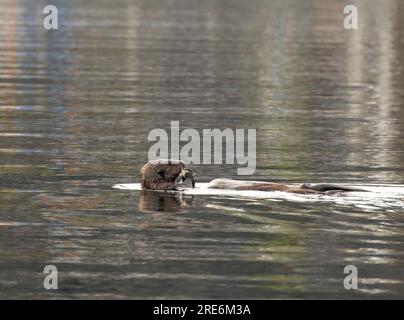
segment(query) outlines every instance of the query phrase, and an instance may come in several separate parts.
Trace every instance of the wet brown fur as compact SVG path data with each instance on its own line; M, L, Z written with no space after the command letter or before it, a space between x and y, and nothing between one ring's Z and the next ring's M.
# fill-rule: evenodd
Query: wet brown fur
M141 175L141 184L144 189L157 190L172 190L176 189L177 185L176 180L180 174L185 168L185 164L179 161L171 160L153 160L155 161L150 161L143 166L140 171Z
M267 182L241 181L226 179L215 179L210 182L208 188L213 189L220 189L241 190L264 191L279 191L295 193L306 194L320 193L320 192L310 189L297 186L290 186L282 184L276 183Z

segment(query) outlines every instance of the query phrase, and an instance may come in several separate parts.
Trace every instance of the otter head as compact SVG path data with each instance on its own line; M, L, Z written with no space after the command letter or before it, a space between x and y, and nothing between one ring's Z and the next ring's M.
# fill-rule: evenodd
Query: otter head
M159 190L165 190L176 189L178 185L181 185L190 182L194 188L195 183L193 179L193 174L191 169L187 168L185 164L178 160L152 160L145 164L140 171L141 175L141 183L142 187L146 189Z

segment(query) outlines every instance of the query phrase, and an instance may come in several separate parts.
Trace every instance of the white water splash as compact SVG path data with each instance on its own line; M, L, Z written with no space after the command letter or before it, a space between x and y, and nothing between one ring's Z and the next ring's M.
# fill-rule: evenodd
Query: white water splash
M174 193L179 192L188 195L205 195L222 196L242 198L265 199L278 199L295 202L330 202L343 205L351 205L369 211L389 208L393 212L404 211L404 185L388 185L384 184L374 185L360 185L350 186L360 188L369 192L347 192L330 195L322 194L297 194L278 191L271 192L265 191L232 190L214 189L208 189L209 183L199 183L195 189L186 189L182 191L168 191ZM113 186L113 188L125 190L142 190L140 183L131 183L129 184L118 184ZM342 186L349 186L344 184L338 184Z

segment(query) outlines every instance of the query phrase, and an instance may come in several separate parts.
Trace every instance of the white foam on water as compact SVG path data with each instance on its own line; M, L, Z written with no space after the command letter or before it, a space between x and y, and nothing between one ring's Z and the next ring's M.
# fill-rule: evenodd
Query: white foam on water
M388 185L384 184L374 185L356 185L351 187L361 188L369 192L349 192L337 193L332 195L320 194L299 194L277 191L260 191L238 190L210 189L208 187L209 183L198 183L197 187L193 189L186 189L182 191L169 191L172 192L179 192L188 195L201 195L224 196L243 198L266 199L281 199L294 202L331 202L343 205L352 205L358 208L371 211L389 208L395 211L404 211L404 185ZM142 190L140 183L130 183L128 184L118 184L113 186L113 188L125 190ZM346 184L338 184L342 186L349 186Z

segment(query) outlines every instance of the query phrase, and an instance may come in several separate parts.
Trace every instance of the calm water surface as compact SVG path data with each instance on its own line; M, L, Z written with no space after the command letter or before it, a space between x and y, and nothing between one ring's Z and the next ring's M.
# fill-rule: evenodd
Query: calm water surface
M42 2L0 0L0 298L404 298L404 210L402 206L358 206L341 202L304 202L285 199L259 199L214 195L174 195L112 189L112 184L138 182L138 170L147 159L149 131L154 128L169 128L171 120L180 120L180 128L257 128L257 171L248 179L290 182L347 182L351 184L404 184L404 3L398 0L354 2L360 11L359 31L343 30L343 1L240 1L155 0L151 1L53 1L59 7L59 31L45 31L42 26ZM237 166L229 165L195 166L200 183L218 177L237 178ZM43 289L43 267L48 264L57 265L59 272L59 290L50 292ZM359 289L348 291L343 288L343 267L353 263L359 270Z

